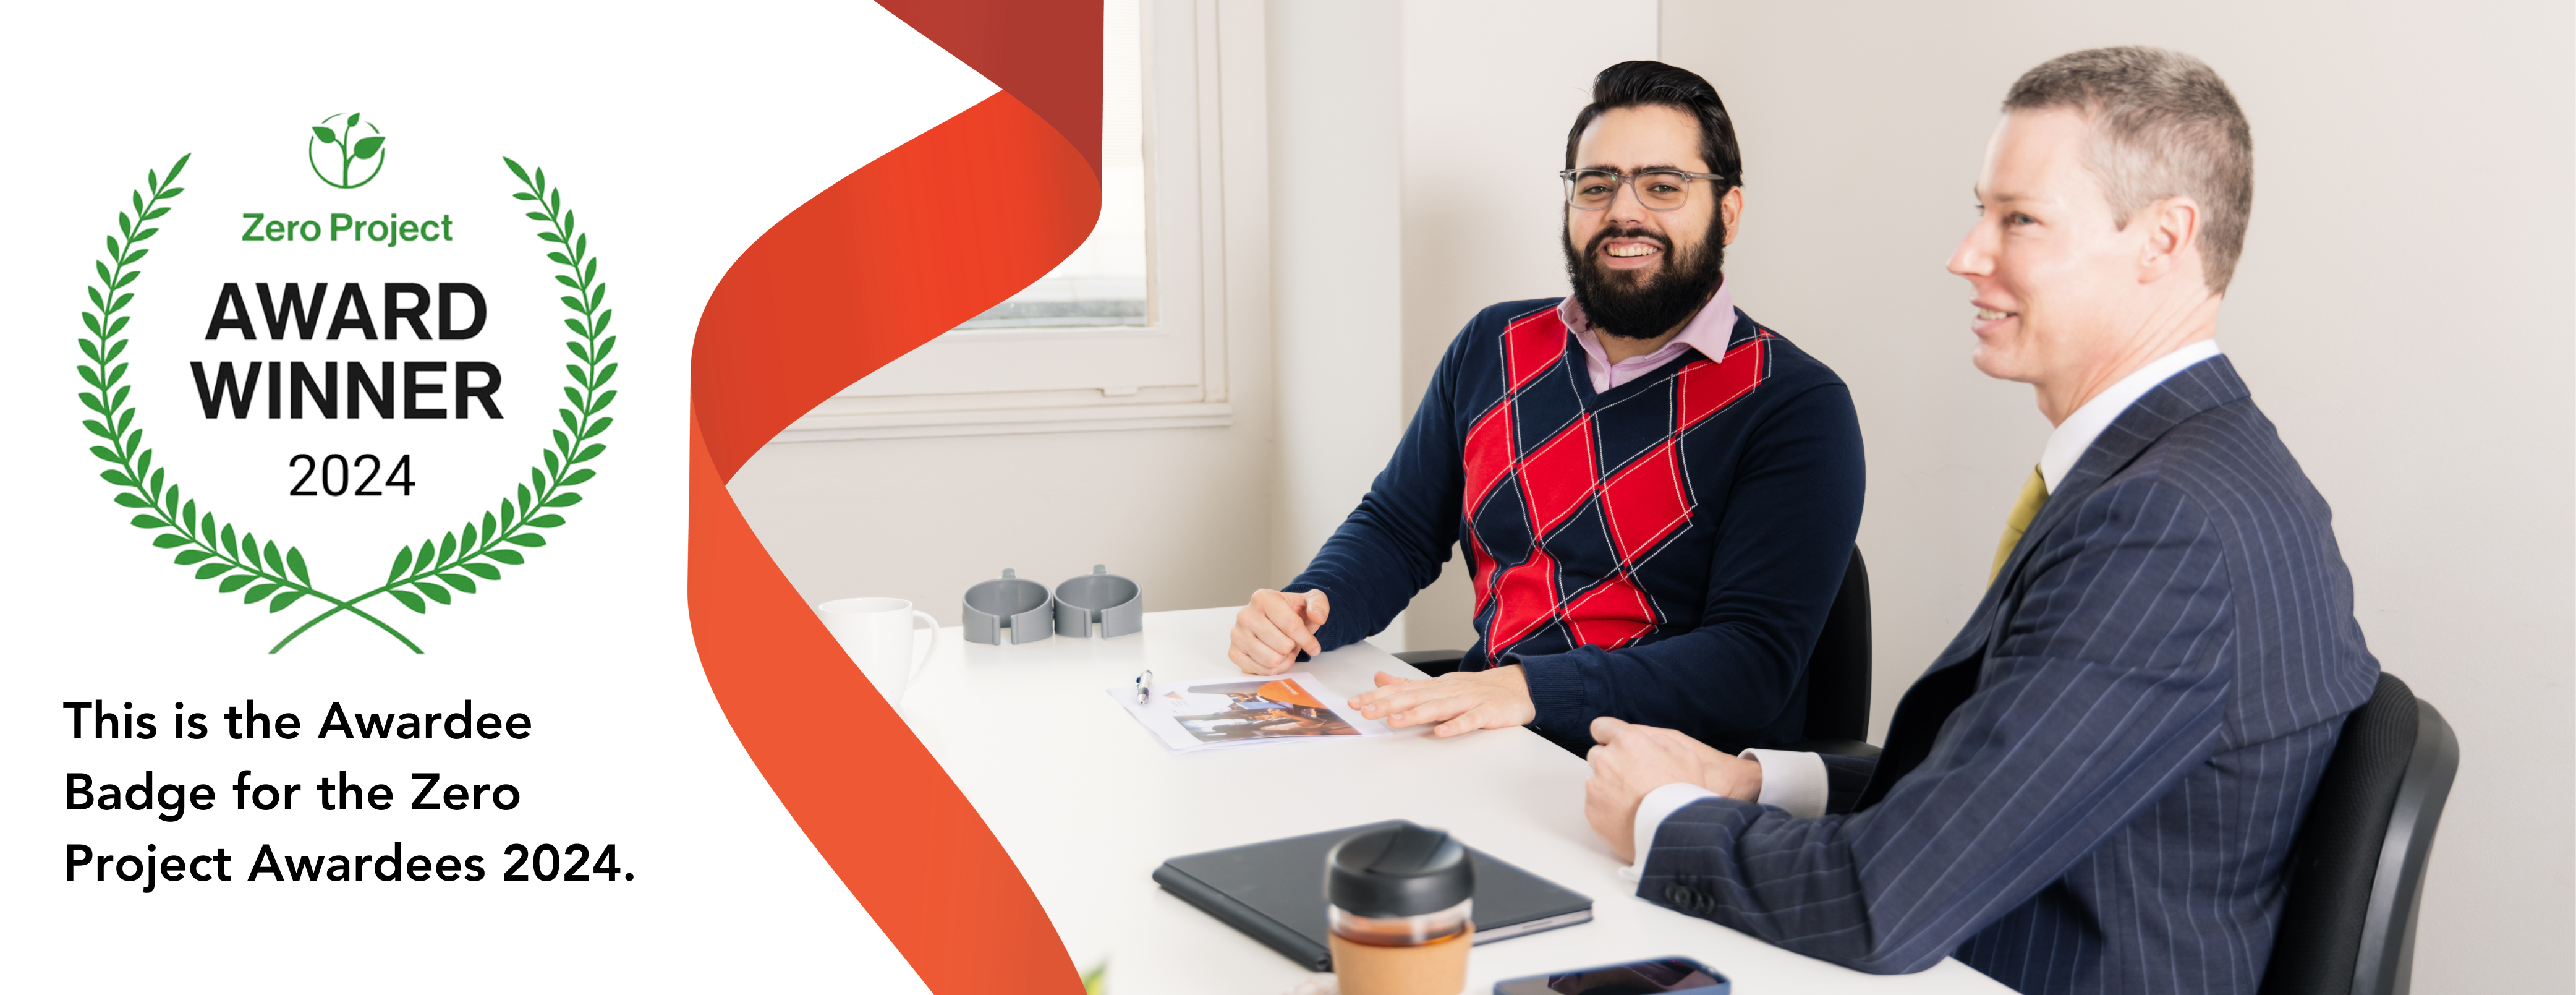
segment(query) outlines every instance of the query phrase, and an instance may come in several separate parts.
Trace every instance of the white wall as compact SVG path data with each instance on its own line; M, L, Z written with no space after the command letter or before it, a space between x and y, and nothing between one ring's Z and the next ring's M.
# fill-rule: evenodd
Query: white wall
M2168 3L2145 7L2027 2L1961 8L1903 4L1665 3L1662 54L1716 82L1738 119L1747 165L1747 222L1729 262L1740 304L1834 366L1853 386L1869 451L1870 491L1860 542L1872 561L1878 643L1877 730L1908 682L1953 633L1980 593L2002 517L2048 431L2026 388L1985 380L1968 365L1967 287L1941 266L1972 217L1971 188L2000 97L2019 72L2064 51L2107 44L2152 43L2197 54L2227 78L2254 125L2258 188L2249 242L2221 320L2221 341L2337 515L2336 530L2357 584L2357 612L2380 662L2445 712L2465 753L2430 869L2414 979L2421 993L2571 990L2572 876L2571 604L2576 604L2576 306L2571 306L2570 181L2576 169L2570 6L2563 3Z
M1398 217L1400 24L1396 6L1372 0L1305 0L1268 6L1273 318L1279 460L1268 586L1277 587L1293 577L1365 492L1398 436L1401 284Z
M1148 611L1236 604L1252 588L1268 584L1273 487L1268 167L1261 4L1225 0L1217 6L1222 88L1201 98L1220 101L1224 211L1211 230L1222 233L1229 391L1234 413L1231 427L771 444L748 462L729 487L746 517L800 593L812 602L859 595L900 596L954 626L965 588L1008 567L1049 585L1101 565L1140 582Z

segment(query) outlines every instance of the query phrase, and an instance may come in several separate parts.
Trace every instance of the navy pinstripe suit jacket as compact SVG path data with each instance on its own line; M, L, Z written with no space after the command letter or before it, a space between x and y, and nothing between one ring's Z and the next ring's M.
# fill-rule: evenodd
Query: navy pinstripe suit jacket
M2025 993L2255 993L2263 977L2282 903L2285 856L2346 715L2369 697L2378 671L2353 614L2351 581L2331 531L2329 511L2223 355L2182 370L2120 414L2059 484L1960 634L1902 699L1879 758L1828 758L1835 813L1812 819L1729 799L1701 800L1661 824L1643 871L1640 894L1819 958L1878 974L1924 970L1948 954Z

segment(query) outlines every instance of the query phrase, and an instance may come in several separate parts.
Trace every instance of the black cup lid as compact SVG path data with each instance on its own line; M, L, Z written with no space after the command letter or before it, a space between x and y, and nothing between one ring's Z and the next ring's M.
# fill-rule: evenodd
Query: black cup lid
M1446 910L1471 897L1475 886L1466 848L1447 833L1406 822L1352 836L1335 845L1326 858L1325 896L1330 904L1349 913L1374 918L1420 915Z

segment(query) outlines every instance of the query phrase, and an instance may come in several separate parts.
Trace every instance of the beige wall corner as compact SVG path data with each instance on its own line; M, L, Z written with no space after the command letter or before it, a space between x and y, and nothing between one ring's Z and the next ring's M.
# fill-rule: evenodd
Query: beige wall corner
M1271 189L1273 354L1277 393L1277 489L1272 531L1270 587L1293 578L1367 490L1399 435L1400 312L1403 293L1399 246L1400 23L1396 6L1367 0L1314 0L1270 5L1267 10Z

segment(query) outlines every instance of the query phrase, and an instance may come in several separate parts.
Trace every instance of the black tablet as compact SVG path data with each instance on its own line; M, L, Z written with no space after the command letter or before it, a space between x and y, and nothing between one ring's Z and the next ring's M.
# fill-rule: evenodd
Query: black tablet
M1330 970L1323 882L1326 853L1341 840L1365 831L1403 824L1393 820L1179 857L1165 861L1152 876L1165 889L1316 972ZM1592 900L1470 847L1475 884L1473 899L1474 943L1481 944L1589 921L1592 917Z

